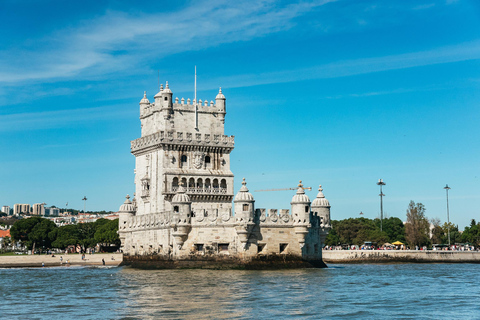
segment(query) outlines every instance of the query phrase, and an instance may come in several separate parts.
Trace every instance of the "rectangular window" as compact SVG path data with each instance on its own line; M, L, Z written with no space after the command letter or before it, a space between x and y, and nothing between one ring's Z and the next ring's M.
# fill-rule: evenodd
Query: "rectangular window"
M267 244L258 244L257 249L257 253L261 253L264 249L266 245Z
M198 251L203 251L204 249L204 244L195 244L195 250Z
M247 204L243 204L243 211L248 211L249 209L249 205Z
M280 247L279 250L280 248L280 253L286 253L286 251L288 244L282 244L282 243L278 246Z
M229 244L228 243L226 244L218 244L218 247L219 251L228 251Z

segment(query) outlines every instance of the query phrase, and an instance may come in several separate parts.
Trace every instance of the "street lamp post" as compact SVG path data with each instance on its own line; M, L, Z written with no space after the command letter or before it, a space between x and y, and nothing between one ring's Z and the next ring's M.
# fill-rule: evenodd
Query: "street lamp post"
M449 212L449 206L448 195L448 191L452 188L450 188L447 183L446 186L444 188L446 191L446 195L447 213L447 220L448 226L447 224L448 230L448 239L449 249L451 244L450 239L450 229Z
M382 191L382 186L386 185L387 184L383 182L383 179L378 179L380 180L376 184L380 186L380 195L379 193L380 198L381 202L380 200L381 219L381 224L380 229L381 227L381 233L383 230L383 196L385 196Z
M83 199L82 199L84 202L84 214L86 214L86 203L87 199L85 195Z

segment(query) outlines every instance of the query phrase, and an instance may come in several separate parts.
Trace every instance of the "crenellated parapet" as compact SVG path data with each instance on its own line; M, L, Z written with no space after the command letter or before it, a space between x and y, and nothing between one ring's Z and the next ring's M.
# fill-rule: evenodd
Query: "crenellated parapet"
M139 215L129 217L125 225L119 227L119 232L128 231L138 231L152 229L170 228L171 220L171 212L161 212L159 213L155 213Z
M293 220L289 209L267 209L263 208L259 208L255 210L255 217L258 224L262 227L278 227L293 226Z
M230 152L234 147L234 136L230 136L217 134L207 134L187 132L161 131L157 132L131 141L131 152L134 154L143 150L158 146L162 144L167 145L189 146L192 150L196 146L199 148L218 147L222 147L225 151Z

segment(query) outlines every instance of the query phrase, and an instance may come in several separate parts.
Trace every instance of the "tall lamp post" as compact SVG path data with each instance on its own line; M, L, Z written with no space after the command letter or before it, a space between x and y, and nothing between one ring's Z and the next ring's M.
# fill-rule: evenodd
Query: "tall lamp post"
M81 200L84 201L84 214L86 214L86 203L87 199L85 195L84 198Z
M448 239L449 249L451 244L450 239L450 229L449 212L449 206L448 195L448 191L452 188L450 188L447 183L446 186L444 188L446 191L446 197L447 211L448 233Z
M380 186L380 195L379 193L380 198L381 202L380 200L381 219L381 233L383 230L383 196L385 196L382 191L382 186L386 185L387 184L383 182L383 179L379 179L380 180L376 184Z

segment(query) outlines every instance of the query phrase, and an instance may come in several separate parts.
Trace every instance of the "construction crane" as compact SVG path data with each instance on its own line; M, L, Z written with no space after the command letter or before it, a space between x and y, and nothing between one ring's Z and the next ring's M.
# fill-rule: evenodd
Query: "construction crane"
M300 179L298 187L294 188L285 188L273 189L269 189L255 190L254 192L274 191L282 191L293 190L297 190L299 187L305 190L307 190L311 191L312 189L312 187L303 187L302 183L302 179L301 181Z

